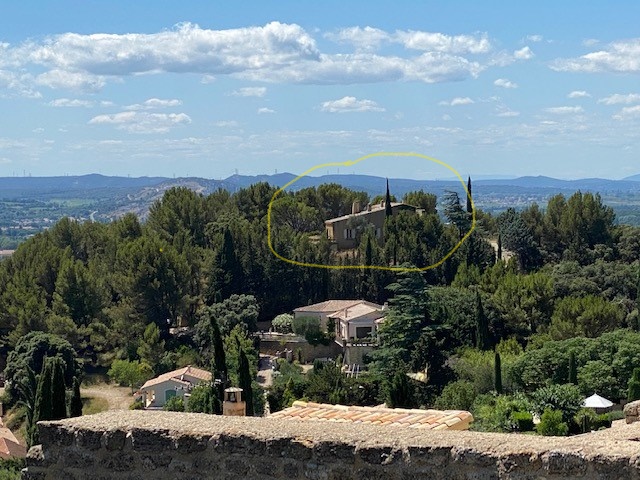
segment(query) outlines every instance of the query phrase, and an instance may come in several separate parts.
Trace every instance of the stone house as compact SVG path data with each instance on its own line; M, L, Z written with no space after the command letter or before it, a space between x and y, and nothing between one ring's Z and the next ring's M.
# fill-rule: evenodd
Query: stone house
M331 219L325 221L325 230L327 237L335 246L339 250L351 249L357 246L358 229L362 228L367 224L372 224L376 236L381 245L384 241L384 224L386 216L385 202L383 200L380 204L368 205L362 210L359 202L354 202L352 206L352 213ZM407 211L416 213L420 213L418 208L401 202L391 202L392 215L396 215L402 211Z

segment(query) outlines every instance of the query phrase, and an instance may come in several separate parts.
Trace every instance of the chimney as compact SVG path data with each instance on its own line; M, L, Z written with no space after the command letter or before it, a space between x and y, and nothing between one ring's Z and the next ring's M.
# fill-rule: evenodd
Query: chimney
M358 201L354 201L352 204L352 214L356 214L360 212L361 210L360 202Z

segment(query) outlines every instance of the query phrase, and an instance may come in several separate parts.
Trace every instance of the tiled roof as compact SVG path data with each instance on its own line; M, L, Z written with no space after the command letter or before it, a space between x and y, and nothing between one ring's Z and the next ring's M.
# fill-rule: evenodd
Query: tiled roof
M327 301L306 306L299 307L293 310L295 312L328 313L332 313L361 304L366 304L379 309L383 308L383 306L361 300L327 300Z
M2 427L0 430L0 458L7 459L5 458L16 457L24 458L26 455L26 447L20 444L12 432L7 428Z
M211 381L212 377L211 372L199 368L193 367L189 365L189 366L163 374L148 381L142 386L142 389L149 387L171 380L183 383L189 383L184 380L184 376L187 375L205 381Z
M473 419L472 413L466 411L450 410L443 411L437 410L408 409L375 407L347 406L339 405L321 404L310 402L297 401L289 408L272 414L271 418L282 418L309 421L323 421L361 423L409 428L436 430L467 430Z
M382 306L375 306L362 302L351 306L347 307L335 312L334 314L327 315L332 318L337 318L343 320L351 320L370 314L374 312L380 312L382 317Z
M380 203L371 205L371 210L365 209L357 213L353 214L348 214L338 217L326 220L325 225L348 219L352 217L364 216L378 211L384 210L386 208ZM391 202L392 209L400 207L402 209L411 209L416 210L416 207L406 204L402 202Z

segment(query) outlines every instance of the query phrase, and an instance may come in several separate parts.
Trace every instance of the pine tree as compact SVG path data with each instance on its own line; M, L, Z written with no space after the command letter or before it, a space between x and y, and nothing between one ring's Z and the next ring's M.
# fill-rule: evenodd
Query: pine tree
M572 384L577 385L577 367L575 354L572 350L570 353L569 360L569 366L568 383Z
M490 337L488 320L485 314L479 292L476 292L476 348L483 350L489 349L490 345Z
M387 178L386 185L385 207L385 217L391 217L393 213L392 209L390 192L388 179Z
M628 383L628 401L640 400L640 368L634 368L632 376Z
M223 235L222 247L216 257L216 265L214 271L214 287L211 298L218 296L222 301L235 293L241 293L243 289L243 271L242 266L236 254L236 249L232 235L229 229L225 228Z
M63 360L59 357L52 357L52 369L51 390L50 394L51 398L51 420L59 420L67 417L66 394L66 388L64 374L64 367Z
M246 416L254 416L252 381L250 370L250 366L246 354L238 341L238 347L240 351L239 355L238 376L239 385L243 390L243 395L246 405Z
M501 358L499 352L495 352L494 371L494 387L497 394L501 395L503 390L502 379Z
M472 213L473 212L472 199L472 189L470 176L468 177L467 190L468 192L466 204L466 209L468 213Z
M498 235L497 246L497 260L500 261L502 260L502 253L503 255L502 246L502 239L501 234Z
M69 417L77 417L82 415L82 403L80 389L80 382L78 378L74 377L72 392L70 399L69 406Z

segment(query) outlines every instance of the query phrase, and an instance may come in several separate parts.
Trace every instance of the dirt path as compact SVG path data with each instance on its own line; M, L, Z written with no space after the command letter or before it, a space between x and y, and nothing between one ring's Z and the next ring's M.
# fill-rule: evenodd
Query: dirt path
M133 400L130 388L107 384L98 384L81 388L81 396L103 398L108 402L109 410L117 410L128 409Z

